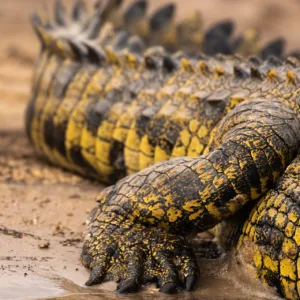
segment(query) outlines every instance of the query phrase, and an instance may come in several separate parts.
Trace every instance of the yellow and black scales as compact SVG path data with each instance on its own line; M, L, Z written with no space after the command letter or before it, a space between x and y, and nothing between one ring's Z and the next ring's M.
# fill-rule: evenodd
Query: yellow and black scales
M171 293L179 286L191 291L200 273L188 238L234 216L240 235L235 246L237 254L250 245L252 250L251 263L258 277L288 299L300 299L300 184L300 158L297 154L300 144L300 63L294 57L283 61L272 57L263 62L256 58L245 59L238 56L224 56L186 55L181 52L169 54L161 47L144 48L144 42L139 38L113 29L105 19L110 8L99 5L93 19L87 18L80 0L74 8L72 21L67 20L60 2L56 8L56 22L43 24L37 16L33 17L34 27L42 43L42 51L37 63L33 80L32 98L28 107L26 122L27 131L32 144L52 162L70 170L111 183L127 175L124 179L105 189L98 198L99 204L90 215L89 233L86 237L81 259L84 265L92 270L87 285L97 284L108 278L119 282L118 292L133 292L143 283L156 281L162 292ZM237 212L248 204L246 221ZM144 41L151 45L151 35L144 35ZM165 14L158 14L157 23L166 18ZM131 9L132 16L140 16L135 10Z

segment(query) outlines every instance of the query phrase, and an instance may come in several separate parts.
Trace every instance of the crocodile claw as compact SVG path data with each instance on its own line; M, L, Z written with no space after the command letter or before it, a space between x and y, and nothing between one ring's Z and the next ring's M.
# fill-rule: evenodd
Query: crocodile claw
M134 292L138 291L142 284L157 282L160 292L167 294L175 293L178 287L183 287L190 291L194 286L199 273L196 259L189 244L182 236L171 234L160 228L145 226L140 223L134 223L127 219L119 219L119 216L111 214L110 217L99 210L94 216L90 226L90 231L85 240L81 258L84 265L91 270L90 278L85 284L89 286L101 283L105 280L112 280L118 282L117 292L121 294Z

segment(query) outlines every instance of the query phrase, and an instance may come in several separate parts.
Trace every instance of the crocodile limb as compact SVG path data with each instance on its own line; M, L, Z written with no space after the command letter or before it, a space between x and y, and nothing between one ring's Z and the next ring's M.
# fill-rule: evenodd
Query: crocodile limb
M106 277L119 281L118 290L123 293L135 290L141 282L157 279L162 292L172 292L179 284L191 290L198 273L194 258L185 238L192 233L205 231L234 214L249 201L258 199L275 183L291 161L296 155L300 140L299 132L300 124L296 114L288 107L280 101L253 100L240 104L221 121L216 139L218 147L206 155L195 158L181 157L160 163L127 177L105 190L99 197L99 205L92 213L89 228L82 254L82 262L92 270L88 285L99 283Z

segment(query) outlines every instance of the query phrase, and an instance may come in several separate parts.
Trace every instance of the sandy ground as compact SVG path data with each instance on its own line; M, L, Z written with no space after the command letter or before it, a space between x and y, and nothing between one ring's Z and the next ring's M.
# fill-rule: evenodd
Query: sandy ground
M30 89L30 81L33 63L38 52L38 44L30 29L28 14L36 9L41 8L43 1L37 0L0 0L0 182L0 299L114 299L125 298L114 294L114 284L106 284L92 288L83 287L89 272L81 266L79 259L82 243L82 235L85 229L85 220L89 212L95 205L95 198L103 186L63 171L36 157L24 134L23 125L23 117ZM300 47L299 26L300 1L294 0L287 1L275 0L177 0L179 6L178 17L182 17L196 7L202 11L204 21L207 27L218 19L234 18L240 30L250 26L262 28L262 39L266 41L279 36L285 36L290 49ZM234 275L223 263L210 261L201 261L203 273L196 293L182 293L178 296L162 296L152 287L132 296L126 296L125 299L180 299L184 298L203 299L253 299L253 295L234 283ZM152 9L167 1L150 0ZM215 269L213 275L209 270Z

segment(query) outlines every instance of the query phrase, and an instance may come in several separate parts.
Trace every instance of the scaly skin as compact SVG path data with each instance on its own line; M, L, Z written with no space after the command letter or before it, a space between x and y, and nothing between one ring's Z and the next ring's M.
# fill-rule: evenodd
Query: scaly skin
M153 232L161 227L169 234L174 234L178 238L177 242L193 233L207 230L235 213L248 201L258 199L278 178L287 165L296 154L296 150L299 145L299 122L294 113L279 101L253 100L240 105L227 116L221 124L223 129L221 146L207 155L196 158L177 158L158 164L125 178L103 192L99 199L100 204L91 217L91 221L82 256L83 263L92 270L88 285L101 282L105 277L123 280L119 286L120 291L132 291L141 281L149 279L139 275L142 269L149 268L146 261L150 260L156 266L164 263L158 255L149 250L157 244L163 245L164 241L160 230ZM180 248L174 251L173 247L166 245L164 249L164 260L171 261L167 273L176 274L175 265L179 273L185 273L183 277L172 277L165 279L165 271L157 275L159 282L184 285L197 275L193 257L187 257L188 265L192 267L186 272L186 263L176 264L176 253L181 252ZM144 258L134 270L133 274L115 270L114 265L123 264L126 271L126 263L118 258L128 255L132 245L139 246L136 251L144 253ZM151 230L151 236L159 240L154 242L148 237L146 241L150 243L149 248L143 245L145 240L144 233ZM173 291L161 284L164 292ZM129 278L132 284L127 286ZM266 141L264 133L269 137ZM284 145L281 139L284 135ZM269 122L266 127L264 122Z
M289 166L284 174L273 189L268 192L255 206L251 212L248 219L243 226L242 233L239 239L237 251L242 253L246 248L252 247L252 258L250 262L255 267L258 278L272 287L275 287L280 294L287 299L299 299L300 295L299 277L298 273L299 265L299 250L300 240L299 217L300 213L298 204L300 192L299 184L300 176L300 156L298 155Z
M203 56L199 59L190 59L184 54L167 54L162 48L156 47L141 51L139 40L130 39L120 42L120 35L103 28L101 43L71 36L66 33L52 34L39 24L34 24L44 47L37 65L33 83L33 93L27 114L27 131L34 146L52 162L70 170L108 182L113 182L127 174L131 174L103 191L99 197L99 204L90 215L89 232L86 237L82 254L82 263L92 271L87 285L97 284L108 278L119 282L118 291L122 293L136 291L142 283L156 281L162 292L174 292L179 285L190 291L194 287L199 271L189 241L196 233L205 231L232 217L247 203L259 200L245 224L236 250L241 252L248 242L254 242L253 265L261 279L279 290L287 299L298 299L297 283L300 278L297 272L298 246L298 209L296 203L299 173L300 119L298 69L299 61L292 59L282 62L272 58L262 63L257 59L247 60L237 56L218 56L214 58Z

